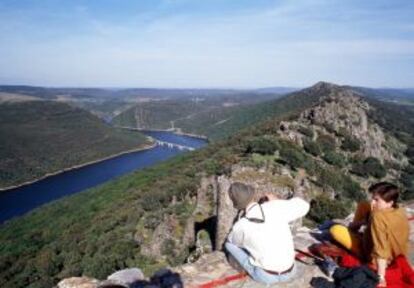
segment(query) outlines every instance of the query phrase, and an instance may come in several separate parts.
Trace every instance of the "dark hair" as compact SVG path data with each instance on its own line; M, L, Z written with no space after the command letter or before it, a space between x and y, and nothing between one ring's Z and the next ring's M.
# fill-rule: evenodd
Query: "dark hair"
M397 209L398 205L397 202L399 198L399 188L395 185L388 182L380 182L370 186L368 190L371 194L376 194L380 196L384 201L389 203L389 202L393 201L393 207Z

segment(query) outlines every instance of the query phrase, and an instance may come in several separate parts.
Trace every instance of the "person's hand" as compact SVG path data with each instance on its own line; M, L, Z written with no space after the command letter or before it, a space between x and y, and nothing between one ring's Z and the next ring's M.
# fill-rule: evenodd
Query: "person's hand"
M273 193L269 193L271 192L265 194L265 195L268 199L268 201L280 199Z
M355 222L351 222L348 226L348 228L354 231L358 231L359 230L361 226L366 224L365 221L353 221Z
M378 285L377 283L377 288L386 288L387 286L387 284L384 276L381 277L380 275L379 278L380 279Z
M384 279L382 280L380 280L379 285L378 283L377 288L386 288L387 286L386 280Z

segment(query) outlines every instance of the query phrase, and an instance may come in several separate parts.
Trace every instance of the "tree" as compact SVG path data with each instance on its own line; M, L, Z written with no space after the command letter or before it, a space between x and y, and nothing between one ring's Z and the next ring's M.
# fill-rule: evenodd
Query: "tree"
M323 152L331 151L335 150L336 145L336 141L335 138L329 135L321 135L317 138L317 142L318 144L321 148Z
M304 126L299 126L298 129L299 132L306 136L310 138L313 138L314 137L314 133L312 129L308 127Z
M352 167L351 172L357 175L364 177L372 176L376 178L382 178L386 176L386 170L379 160L377 158L373 157L368 157L362 162L358 161L354 163Z
M309 212L307 218L317 223L322 223L327 220L340 219L346 217L349 213L349 206L346 202L340 201L333 199L331 199L324 195L321 195L314 198L311 202L311 207Z
M248 144L246 149L246 153L256 153L264 155L269 155L274 154L275 151L278 150L279 146L277 142L273 139L266 137L256 137L248 141Z
M303 143L305 151L313 155L314 156L318 156L322 153L321 148L316 142L309 140L305 139Z
M330 164L341 168L342 167L346 164L346 159L342 154L331 151L329 151L323 155L323 159L328 163Z
M347 135L349 136L345 136L341 146L342 149L347 151L354 152L358 151L360 148L361 142L357 139L354 137Z

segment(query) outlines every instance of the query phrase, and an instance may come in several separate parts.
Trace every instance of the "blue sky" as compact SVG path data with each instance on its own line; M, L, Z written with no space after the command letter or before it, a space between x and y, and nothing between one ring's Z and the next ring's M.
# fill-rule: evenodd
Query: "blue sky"
M414 0L366 1L342 0L295 0L275 1L253 0L133 0L0 0L0 84L20 84L56 86L151 87L232 87L307 86L321 80L342 84L360 85L375 87L414 87Z

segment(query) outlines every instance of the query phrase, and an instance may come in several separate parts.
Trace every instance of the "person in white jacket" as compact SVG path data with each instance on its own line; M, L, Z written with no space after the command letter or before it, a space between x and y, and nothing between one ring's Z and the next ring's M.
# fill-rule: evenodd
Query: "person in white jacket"
M306 215L309 210L309 203L300 198L294 198L287 200L278 199L274 194L269 193L264 200L256 201L254 188L248 185L241 183L233 183L230 188L229 195L235 208L241 210L242 215L234 224L225 244L225 248L244 270L256 281L269 284L288 281L295 275L296 269L294 262L295 256L293 238L288 223Z

